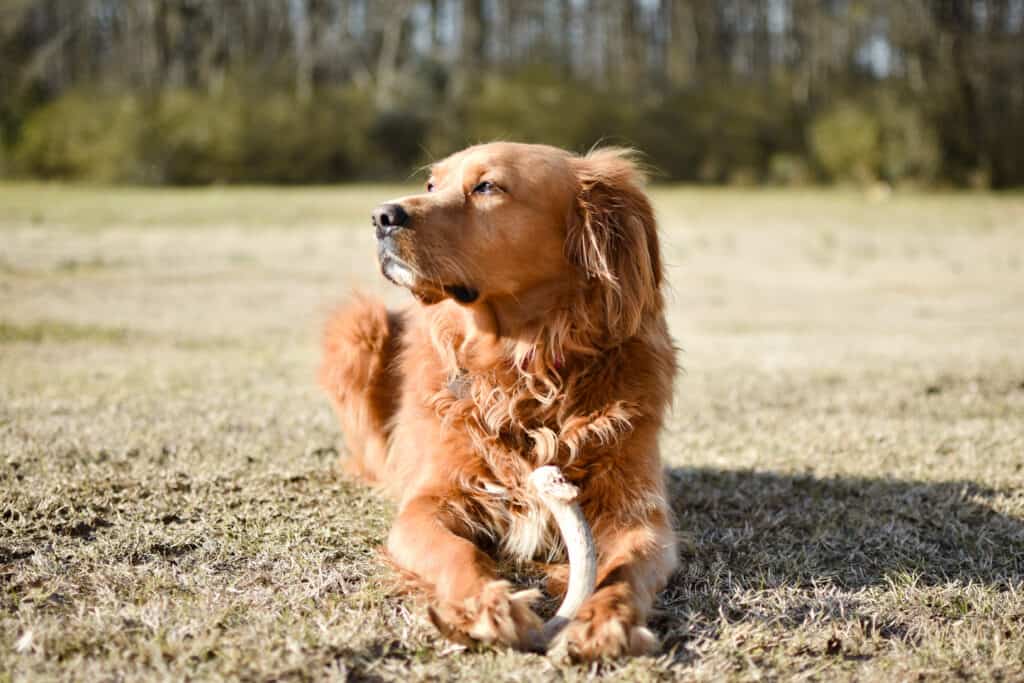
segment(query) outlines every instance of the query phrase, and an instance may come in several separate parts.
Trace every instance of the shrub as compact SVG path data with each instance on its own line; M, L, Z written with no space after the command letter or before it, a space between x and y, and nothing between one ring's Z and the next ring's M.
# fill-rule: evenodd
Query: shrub
M662 174L671 179L692 181L699 179L699 170L710 146L706 138L709 121L695 108L698 98L686 93L673 93L661 99L646 103L635 120L630 121L631 141L648 155L651 163Z
M773 154L798 148L799 144L792 131L796 129L790 105L768 91L743 85L709 84L672 93L647 103L633 121L633 136L639 146L650 154L652 162L672 179L747 184L758 181L768 174L769 161Z
M242 78L229 80L217 94L185 89L164 90L150 99L77 90L33 111L19 128L11 118L0 130L19 136L8 164L17 171L46 178L188 184L251 182L330 182L357 178L404 178L429 149L441 156L471 143L502 139L541 142L583 152L597 143L634 145L644 152L660 178L705 182L802 184L811 180L810 158L826 178L841 181L931 182L939 173L943 158L936 130L915 104L887 91L840 104L821 112L805 127L783 81L768 89L739 82L709 82L679 90L650 93L636 101L616 91L601 91L568 80L551 67L537 66L509 74L491 73L453 101L444 81L431 72L402 74L384 108L372 89L353 85L317 90L308 101L297 100L290 89L265 89ZM0 144L0 174L5 165Z
M242 126L245 104L241 97L232 91L213 97L189 90L164 91L157 101L142 153L154 170L154 175L161 181L176 184L202 184L214 182L225 182L237 179L243 169L244 147Z
M580 152L586 151L598 141L610 138L621 143L624 127L619 105L612 98L561 78L553 69L533 67L510 76L492 76L484 79L475 93L469 94L464 114L466 123L465 142L472 143L506 139L549 144ZM453 141L452 147L461 146L460 141Z
M429 126L429 121L418 113L401 110L389 110L378 113L368 128L368 141L374 148L374 152L368 160L370 168L364 169L374 176L391 176L408 174L410 169L421 160Z
M881 127L874 114L858 104L844 102L819 115L814 121L810 129L810 147L816 160L830 179L841 181L868 182L878 178L882 154L881 139Z
M371 154L366 137L373 116L371 99L366 91L351 88L317 92L309 102L298 102L289 93L281 91L261 96L257 102L250 101L243 118L244 167L237 176L241 180L264 182L324 182L350 179L362 173L364 161Z
M769 163L768 179L772 184L788 186L798 186L808 184L814 180L814 175L807 161L803 157L793 154L779 153L772 156Z
M941 164L941 149L938 136L921 111L913 104L901 102L894 94L883 92L858 104L844 102L815 119L811 129L811 146L817 161L832 180L865 182L882 179L891 183L909 182L931 182L938 174Z
M319 91L310 102L300 103L286 91L258 92L231 86L213 95L186 89L164 91L158 98L144 103L137 98L71 93L35 112L27 121L14 154L19 171L44 178L109 182L158 182L176 184L196 184L244 182L322 182L396 173L399 162L406 173L411 156L418 156L425 123L403 137L409 122L375 116L369 94L354 88Z
M938 137L934 129L925 119L920 110L911 105L901 103L888 96L882 96L877 106L881 129L881 175L885 180L895 183L909 181L924 183L932 182L938 174L941 164L941 151Z
M322 182L352 178L361 169L360 162L368 153L365 137L372 114L368 98L354 89L320 91L309 102L299 102L287 91L255 92L230 88L215 96L186 90L170 93L161 98L146 156L162 169L163 179L176 185L218 182Z
M43 178L110 182L138 179L143 173L137 154L144 128L140 104L134 97L114 96L79 91L70 93L34 112L25 123L13 154L13 162L18 171Z

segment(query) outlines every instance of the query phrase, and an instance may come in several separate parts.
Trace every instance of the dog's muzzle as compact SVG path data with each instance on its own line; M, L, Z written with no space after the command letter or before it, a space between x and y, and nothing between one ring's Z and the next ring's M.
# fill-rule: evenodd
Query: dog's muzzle
M385 203L375 209L372 213L372 222L377 240L377 251L382 273L387 279L400 286L409 288L413 287L416 281L416 276L414 271L400 256L398 244L395 237L398 232L408 227L409 217L407 213L400 204L392 203Z

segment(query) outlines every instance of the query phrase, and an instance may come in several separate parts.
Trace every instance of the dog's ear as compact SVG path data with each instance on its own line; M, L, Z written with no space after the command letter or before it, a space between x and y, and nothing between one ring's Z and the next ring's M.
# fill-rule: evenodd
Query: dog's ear
M624 339L637 333L645 312L661 310L662 302L660 291L662 269L655 218L652 207L643 189L645 176L630 150L618 148L603 148L573 160L578 186L576 213L569 225L566 247L568 259L583 269L588 279L599 282L608 330L614 337Z

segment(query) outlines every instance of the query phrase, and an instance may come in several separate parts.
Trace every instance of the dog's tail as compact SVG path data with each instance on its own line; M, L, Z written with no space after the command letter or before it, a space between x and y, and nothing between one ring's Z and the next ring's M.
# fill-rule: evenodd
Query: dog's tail
M392 338L397 336L394 327L400 324L400 318L388 312L382 302L362 294L356 294L348 301L339 306L330 314L324 327L321 343L322 357L318 375L319 382L333 400L343 401L354 391L366 391L385 370Z
M324 327L322 339L322 358L318 373L319 383L327 393L338 415L351 456L350 467L366 478L372 480L386 442L392 417L398 406L400 375L397 365L403 321L399 314L388 311L381 301L358 294L331 313Z

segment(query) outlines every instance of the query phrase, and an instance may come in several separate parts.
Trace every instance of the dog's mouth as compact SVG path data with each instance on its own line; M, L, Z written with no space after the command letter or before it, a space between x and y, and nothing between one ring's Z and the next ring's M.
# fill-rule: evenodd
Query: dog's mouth
M479 297L479 291L464 285L445 285L439 289L435 286L424 286L420 284L408 288L421 303L428 305L435 304L449 297L464 305L473 304Z
M380 266L382 274L390 281L399 286L412 289L420 279L414 269L403 261L392 255L388 254L382 254L380 260Z
M444 292L463 304L469 304L475 302L479 297L479 291L466 285L448 285L444 286Z
M467 285L461 284L444 285L439 288L435 285L426 283L424 278L410 265L392 253L383 251L380 255L380 263L381 271L385 278L397 285L408 289L422 302L426 304L436 303L446 297L450 297L462 304L471 304L479 298L479 290Z

